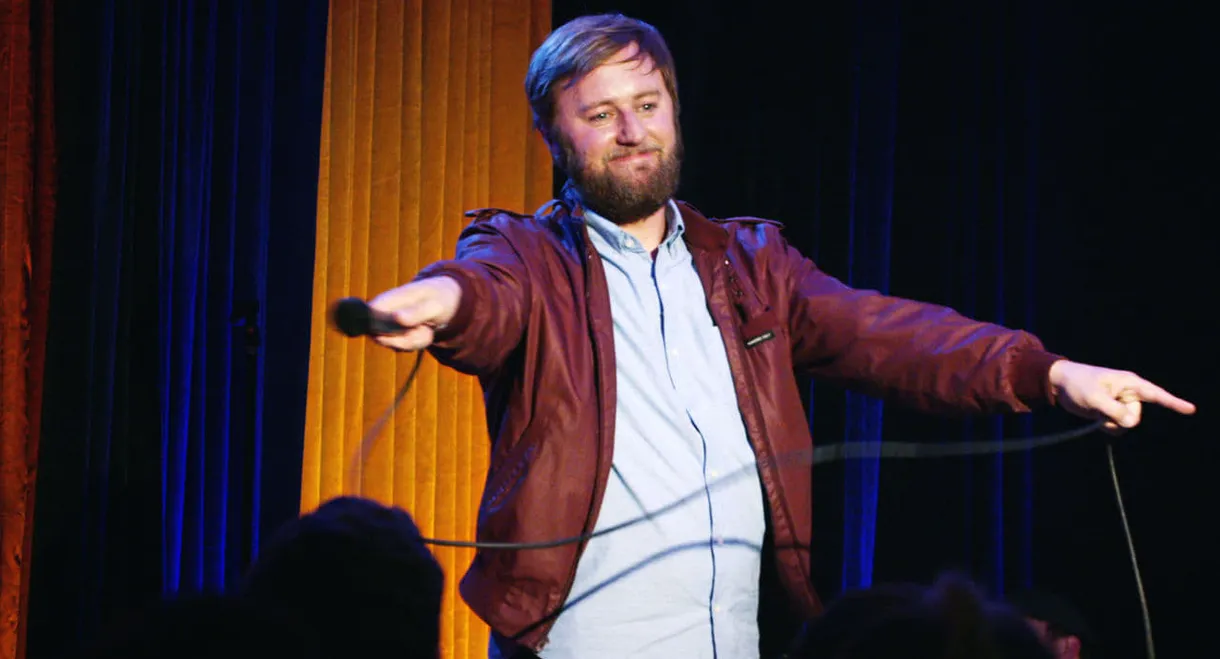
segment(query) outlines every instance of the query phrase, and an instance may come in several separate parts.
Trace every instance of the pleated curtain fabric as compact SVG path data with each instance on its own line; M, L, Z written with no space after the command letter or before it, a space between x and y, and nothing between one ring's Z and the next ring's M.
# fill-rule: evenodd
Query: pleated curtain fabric
M453 256L459 234L469 221L463 211L491 206L531 212L552 196L552 163L544 143L533 130L523 85L530 55L552 27L550 0L414 0L405 2L332 0L327 47L319 184L313 315L301 505L306 513L332 497L354 493L410 511L427 537L473 539L490 447L478 381L444 368L426 356L414 386L375 437L361 441L389 407L415 361L415 355L395 354L365 339L348 339L330 328L326 312L336 299L348 296L369 297L410 280L425 264ZM486 657L487 629L461 602L456 588L474 550L435 548L448 577L441 635L444 658Z

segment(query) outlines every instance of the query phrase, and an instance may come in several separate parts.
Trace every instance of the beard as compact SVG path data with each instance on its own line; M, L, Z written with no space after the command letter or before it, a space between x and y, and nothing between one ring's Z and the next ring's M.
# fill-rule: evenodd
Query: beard
M557 165L571 180L580 193L583 205L616 224L624 225L643 220L663 207L677 192L684 149L680 131L676 131L675 143L671 149L665 149L653 141L633 147L620 147L607 154L599 168L594 168L590 162L582 161L564 135L558 135L560 151ZM642 179L638 179L629 172L618 174L610 168L610 161L619 157L659 151L660 157L658 165Z

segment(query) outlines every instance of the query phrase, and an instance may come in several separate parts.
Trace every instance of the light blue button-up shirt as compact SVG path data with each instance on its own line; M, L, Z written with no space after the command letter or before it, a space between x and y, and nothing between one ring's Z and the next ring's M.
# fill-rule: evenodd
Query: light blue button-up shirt
M757 614L761 547L765 530L762 488L739 409L723 341L707 307L705 294L683 237L685 227L676 205L670 202L667 235L653 258L637 240L608 220L585 211L591 241L603 260L613 315L617 388L613 468L595 527L597 531L661 508L697 492L690 502L653 520L590 540L579 563L567 610L558 618L540 655L544 659L756 659L758 655ZM732 473L737 475L719 486L714 482Z

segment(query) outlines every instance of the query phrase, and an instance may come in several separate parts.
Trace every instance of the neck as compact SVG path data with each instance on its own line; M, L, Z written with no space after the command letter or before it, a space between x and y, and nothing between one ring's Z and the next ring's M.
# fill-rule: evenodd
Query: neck
M667 215L669 208L668 202L655 212L644 218L631 223L618 225L628 234L639 240L644 249L651 252L657 249L666 236L668 226Z

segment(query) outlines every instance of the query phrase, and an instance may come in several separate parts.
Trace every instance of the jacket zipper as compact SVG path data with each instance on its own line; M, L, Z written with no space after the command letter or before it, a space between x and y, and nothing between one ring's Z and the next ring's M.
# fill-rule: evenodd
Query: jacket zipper
M743 332L746 312L744 301L745 294L730 260L726 257L723 262L728 271L727 279L738 310L738 322L737 326L739 337L742 341L746 338ZM777 500L770 501L771 494L766 492L766 486L764 481L761 485L774 511L772 518L778 513L788 517L786 502ZM763 412L756 396L748 396L757 419L760 433L765 426ZM762 437L757 437L755 449L756 460L759 459L757 446L766 443ZM741 378L749 377L743 363L741 371ZM753 388L753 382L744 382L748 391ZM779 563L778 551L774 551L773 560ZM739 351L740 359L746 359L744 354ZM759 470L765 469L764 464L758 464ZM792 527L790 518L787 526ZM772 478L779 478L774 473ZM735 349L740 351L739 347Z
M565 606L573 588L580 560L586 548L588 540L584 540L578 545L578 549L558 604L560 608ZM592 249L588 247L589 239L586 231L583 236L586 247L585 252L585 313L588 318L591 305L591 288L590 284L592 263L595 256ZM598 422L597 473L600 474L602 455L601 445L604 440L601 436L604 428L604 392L597 385L598 413ZM591 524L595 502L591 498L581 530L582 537L591 532ZM543 649L548 642L549 633L557 619L553 617L542 629L542 635L537 645L537 650ZM596 331L590 322L590 337L594 343L595 379L603 366L600 362L596 348Z

